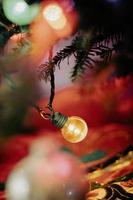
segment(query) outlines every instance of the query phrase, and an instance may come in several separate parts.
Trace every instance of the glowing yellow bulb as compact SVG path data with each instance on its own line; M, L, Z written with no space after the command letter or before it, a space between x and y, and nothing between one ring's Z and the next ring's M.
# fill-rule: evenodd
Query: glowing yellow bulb
M88 130L87 125L85 121L79 117L75 116L71 116L73 117L69 117L68 119L61 130L63 137L68 141L72 143L76 143L81 141L86 137Z
M54 113L51 118L52 123L57 127L61 129L62 134L65 139L70 142L73 143L81 142L86 136L88 131L88 128L86 122L81 118L76 116L68 117L58 112L54 112Z
M43 11L43 16L47 21L51 27L57 30L60 29L64 28L67 22L66 17L64 16L62 8L57 4L51 4L47 6L46 6Z

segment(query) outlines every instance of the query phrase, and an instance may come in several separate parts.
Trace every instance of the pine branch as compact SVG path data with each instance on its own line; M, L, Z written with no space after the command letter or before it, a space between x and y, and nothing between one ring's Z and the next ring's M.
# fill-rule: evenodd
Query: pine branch
M52 63L46 62L44 64L40 65L38 69L39 78L41 81L41 79L46 81L49 80L50 76L51 68L50 64ZM53 62L52 60L51 62Z
M77 41L79 41L79 36L78 36L73 40L71 45L65 47L64 49L57 53L55 57L54 56L50 64L49 62L46 62L39 66L39 78L47 81L49 78L51 70L51 65L52 62L52 67L55 68L57 65L60 69L60 65L62 61L66 58L70 59L68 58L77 51Z
M99 57L101 61L107 64L109 63L113 56L114 51L115 52L117 53L123 49L124 49L124 44L126 37L126 33L119 33L121 32L115 33L111 32L109 35L109 33L105 33L105 35L101 32L96 31L92 30L94 31L90 31L87 33L81 33L73 40L71 45L66 47L58 53L57 54L52 60L52 65L55 69L56 66L60 67L61 62L66 58L69 58L72 54L75 58L75 65L72 70L71 75L72 82L73 81L77 79L77 78L82 76L83 72L84 74L86 70L94 67L97 61L95 60L95 56ZM51 68L50 63L47 62L40 66L39 71L39 75L40 79L45 79L46 81L49 77Z
M114 48L112 47L104 46L102 45L98 47L99 52L97 52L97 55L101 57L100 58L105 62L103 63L107 63L111 60L113 51L114 51Z
M76 43L76 39L75 39L70 46L67 46L62 50L58 53L57 54L53 59L53 61L54 65L58 65L56 66L60 67L60 63L66 58L70 59L68 58L73 54L75 54L73 53L77 50Z
M125 30L117 31L112 31L108 32L104 30L95 30L93 34L94 34L94 37L92 42L94 45L96 47L102 44L102 45L109 46L110 43L117 43L118 41L122 41L126 39L127 37L127 32L123 31Z
M121 50L122 50L123 45L122 40L124 40L124 35L120 34L116 35L117 34L108 36L108 35L106 36L108 37L103 39L101 36L101 40L97 40L99 39L99 35L94 38L85 46L87 46L86 51L84 50L79 50L82 52L79 54L75 54L78 56L75 56L76 60L75 60L76 62L75 67L74 65L73 70L71 76L72 81L76 80L77 78L82 76L82 75L88 68L91 69L94 67L97 62L95 59L95 56L99 56L99 57L104 63L108 64L113 56L113 52L118 52ZM93 44L93 41L97 42ZM95 49L93 46L96 46ZM111 46L110 44L111 42ZM91 46L92 45L92 48Z
M76 63L74 67L73 66L73 71L71 73L71 80L74 81L83 74L85 69L84 65L87 57L88 55L87 51L77 51L77 53L75 55L76 61L75 59Z

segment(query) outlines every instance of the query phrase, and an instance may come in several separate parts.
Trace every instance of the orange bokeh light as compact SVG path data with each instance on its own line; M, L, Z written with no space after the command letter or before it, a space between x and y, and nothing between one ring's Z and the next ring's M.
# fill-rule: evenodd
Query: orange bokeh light
M65 11L65 8L60 4L55 1L50 1L46 2L46 1L42 3L41 10L38 16L31 26L32 48L32 61L35 61L35 63L39 62L44 56L47 51L59 40L66 37L71 36L74 31L77 24L77 13L73 10L69 12Z
M77 25L78 19L76 11L74 9L69 12L67 10L63 5L58 2L54 1L48 1L47 3L43 4L43 8L42 12L43 18L46 22L53 30L56 35L59 39L62 38L70 36L74 31Z

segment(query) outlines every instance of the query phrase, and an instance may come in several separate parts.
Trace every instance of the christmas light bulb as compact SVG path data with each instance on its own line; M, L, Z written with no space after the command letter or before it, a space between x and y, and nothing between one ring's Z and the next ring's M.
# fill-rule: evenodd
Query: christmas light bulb
M38 140L34 141L31 145L30 150L28 155L18 163L10 173L7 178L6 183L6 187L5 192L6 200L66 200L78 200L85 199L86 193L88 190L88 181L87 183L85 168L81 167L81 163L77 157L71 154L69 154L60 150L60 145L57 140L53 137L43 137Z
M22 1L19 2L18 1L14 7L14 11L16 14L25 12L26 8L27 10L28 4L27 6L26 2Z
M7 18L14 23L18 24L19 25L26 25L31 23L37 15L39 11L39 6L38 4L34 4L29 6L24 0L3 0L2 3L3 3L3 7L4 13Z
M75 116L71 116L73 117L69 117L68 119L61 130L63 137L68 141L74 143L80 142L81 141L86 137L88 130L87 126L85 121L79 117Z
M56 112L56 114L55 112L52 118L52 123L59 128L61 128L61 132L64 138L68 141L72 143L75 143L80 142L86 137L88 130L88 128L86 122L81 118L76 116L68 117L65 116L60 113Z
M54 3L54 4L47 5L44 9L43 12L43 16L47 21L52 28L56 30L59 30L64 28L67 22L66 18L61 7L57 4Z
M62 9L56 4L51 4L47 6L43 11L43 16L49 21L55 21L59 19L60 17L61 19L62 13Z

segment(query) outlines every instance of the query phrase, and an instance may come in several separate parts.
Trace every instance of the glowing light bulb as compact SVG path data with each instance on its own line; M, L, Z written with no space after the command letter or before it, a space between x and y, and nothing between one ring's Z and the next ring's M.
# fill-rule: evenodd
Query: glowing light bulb
M81 141L86 137L88 130L87 126L85 121L79 117L75 116L71 116L73 117L69 117L68 119L61 130L63 137L68 141L74 143L80 142Z
M6 191L7 189L6 195L7 193L7 199L10 200L17 200L19 199L24 200L28 198L29 200L30 196L29 198L30 192L30 188L31 190L30 185L28 180L28 176L27 178L25 171L21 169L20 168L17 172L17 170L13 171L9 178L8 179L6 186Z
M86 194L88 191L88 182L86 178L86 174L85 169L81 167L81 163L77 157L71 154L59 150L62 145L59 144L57 139L50 136L46 137L42 137L38 140L33 142L30 149L29 154L17 164L14 168L9 174L6 181L6 187L5 192L6 200L49 200L53 199L60 200L78 200L85 199Z
M62 10L59 6L55 4L56 5L49 5L45 8L43 12L43 16L49 21L54 21L58 20L61 16L62 14Z
M14 7L14 11L17 16L18 12L19 14L22 13L27 9L28 5L27 6L26 2L22 1L19 2L18 1Z
M43 16L47 21L51 27L57 30L60 29L64 28L67 22L66 17L64 15L62 8L57 4L49 4L51 5L47 5L44 9L43 12Z
M56 112L53 116L52 121L53 124L58 127L61 128L61 132L64 138L68 141L72 143L75 143L80 142L86 137L88 130L88 128L86 122L81 118L76 116L68 117L65 116L60 113Z
M29 6L24 0L3 0L2 2L3 8L5 15L8 19L14 23L18 24L19 25L23 25L30 24L37 15L39 11L39 6L38 4L34 4Z

